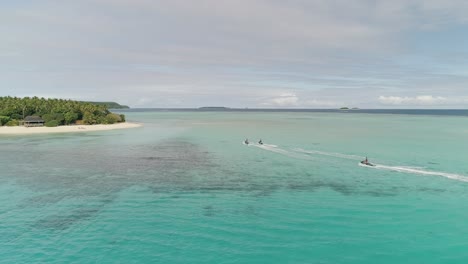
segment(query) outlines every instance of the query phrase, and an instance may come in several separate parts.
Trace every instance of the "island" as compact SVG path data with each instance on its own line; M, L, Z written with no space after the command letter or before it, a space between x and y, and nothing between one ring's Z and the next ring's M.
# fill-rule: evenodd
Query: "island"
M131 107L124 105L122 105L118 103L114 102L96 102L88 101L90 102L84 101L82 102L86 103L90 103L96 105L104 105L109 109L128 109Z
M351 108L347 107L342 107L338 110L361 110L359 108L355 107Z
M198 110L209 111L216 111L229 110L229 108L228 107L212 106L207 106L205 107L199 107Z
M108 110L109 106L115 106L120 104L110 104L106 102L101 103L97 102L88 102L59 99L50 99L35 97L27 97L21 98L20 97L0 97L0 134L21 134L42 133L65 132L75 132L105 130L136 127L141 125L126 122L125 115L113 113Z

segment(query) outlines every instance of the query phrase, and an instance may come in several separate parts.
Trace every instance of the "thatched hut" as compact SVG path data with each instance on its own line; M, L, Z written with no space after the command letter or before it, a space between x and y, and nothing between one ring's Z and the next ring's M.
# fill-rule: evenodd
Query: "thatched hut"
M21 120L21 124L26 127L39 127L44 125L44 121L41 117L37 116L27 116L22 122Z

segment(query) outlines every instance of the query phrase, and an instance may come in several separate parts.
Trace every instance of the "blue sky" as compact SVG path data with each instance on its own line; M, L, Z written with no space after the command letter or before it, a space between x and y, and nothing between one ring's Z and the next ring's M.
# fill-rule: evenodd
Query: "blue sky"
M135 107L190 107L209 106L307 108L334 108L344 106L367 108L467 108L468 101L468 2L455 0L334 1L296 0L292 1L266 0L201 0L197 1L113 0L46 1L0 1L0 95L57 97L84 100L112 100Z

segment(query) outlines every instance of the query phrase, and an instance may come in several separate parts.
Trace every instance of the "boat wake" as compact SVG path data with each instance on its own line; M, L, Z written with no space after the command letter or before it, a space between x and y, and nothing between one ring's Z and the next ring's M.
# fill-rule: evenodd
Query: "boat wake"
M293 152L280 148L276 145L268 144L249 144L252 146L260 148L264 150L287 156L293 158L308 160L311 160L314 159L309 156L298 153Z
M399 166L390 166L378 164L376 164L373 167L364 165L364 164L359 163L359 166L376 169L383 170L393 171L405 173L416 174L420 175L437 176L444 177L449 179L461 181L466 182L468 182L468 177L463 175L452 173L433 171L431 171L415 168Z
M360 161L362 158L361 156L345 154L342 153L328 152L316 150L307 150L299 148L295 148L290 151L280 148L276 145L264 144L263 145L257 144L250 144L250 145L269 151L284 155L292 158L296 158L308 160L313 160L314 158L310 155L317 155L333 157L343 159ZM363 167L380 170L394 171L404 173L432 176L437 176L442 177L453 180L468 182L468 176L463 175L454 173L435 171L426 170L422 167L408 166L391 166L379 164L373 164L376 166L370 166L363 164L359 162L358 165Z
M398 172L412 174L444 177L450 179L459 181L468 182L468 176L463 175L454 173L443 172L426 170L422 167L406 166L391 166L379 164L375 164L375 166L369 166L359 163L358 162L359 166L381 170L393 171ZM295 148L291 150L295 153L298 153L312 155L317 155L333 157L337 158L351 160L360 161L364 158L361 156L339 153L329 152L314 150L307 150L300 148ZM284 149L280 151L286 151L290 155L292 154ZM276 151L280 150L279 147Z
M338 153L328 152L313 150L305 150L300 148L296 148L292 150L301 153L316 155L329 156L333 157L346 159L353 160L362 160L362 156L351 155Z

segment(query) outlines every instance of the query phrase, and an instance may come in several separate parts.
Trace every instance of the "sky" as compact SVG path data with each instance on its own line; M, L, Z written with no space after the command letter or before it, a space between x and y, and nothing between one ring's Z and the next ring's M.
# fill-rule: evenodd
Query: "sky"
M343 106L365 108L468 108L468 0L394 0L390 1L368 0L357 1L333 0L183 0L70 0L16 1L0 0L0 95L53 97L82 100L95 100L114 101L134 107L190 107L213 106L261 108L335 108Z

